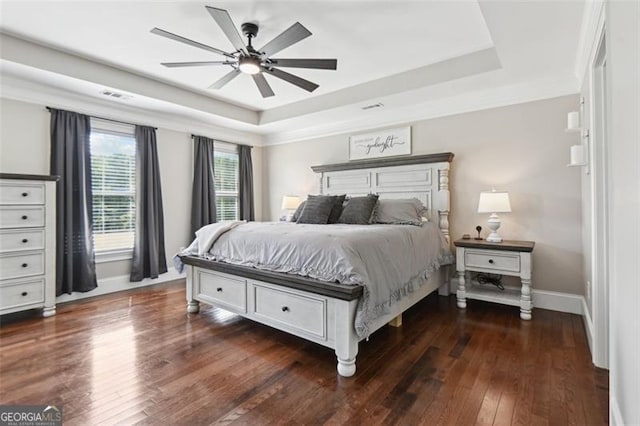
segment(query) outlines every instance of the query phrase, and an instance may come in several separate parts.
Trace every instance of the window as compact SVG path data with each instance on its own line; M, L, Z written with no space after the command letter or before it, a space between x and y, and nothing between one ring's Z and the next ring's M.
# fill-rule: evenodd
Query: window
M92 128L90 138L93 209L93 228L94 248L97 253L127 251L132 249L134 244L135 220L135 165L136 145L133 126L124 125L92 119Z
M238 196L239 178L238 164L239 164L237 149L235 146L216 142L214 150L214 173L216 196L217 220L220 221L237 220L239 216L239 200Z

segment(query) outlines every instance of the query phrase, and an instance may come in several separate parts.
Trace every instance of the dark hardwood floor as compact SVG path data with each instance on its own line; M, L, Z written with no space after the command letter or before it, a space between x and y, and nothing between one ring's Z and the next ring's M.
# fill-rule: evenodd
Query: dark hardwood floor
M385 327L360 345L356 377L346 378L337 377L334 351L202 304L201 314L187 314L182 282L117 294L60 306L55 318L4 318L0 332L0 404L61 404L66 425L118 424L322 424L463 424L541 424L564 425L606 424L608 417L608 373L592 367L581 317L537 309L531 322L521 321L516 308L471 301L466 311L457 310L454 297L430 296L405 313L402 328Z

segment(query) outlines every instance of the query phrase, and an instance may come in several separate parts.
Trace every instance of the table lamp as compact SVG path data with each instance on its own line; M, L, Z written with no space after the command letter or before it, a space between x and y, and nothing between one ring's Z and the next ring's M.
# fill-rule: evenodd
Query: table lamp
M512 212L508 192L494 191L481 192L478 207L478 213L491 213L488 222L488 226L491 231L489 236L485 240L489 242L502 242L502 237L497 232L501 224L500 220L497 213Z
M298 196L284 195L282 201L282 209L287 211L286 220L290 221L292 216L294 212L300 204L302 202Z

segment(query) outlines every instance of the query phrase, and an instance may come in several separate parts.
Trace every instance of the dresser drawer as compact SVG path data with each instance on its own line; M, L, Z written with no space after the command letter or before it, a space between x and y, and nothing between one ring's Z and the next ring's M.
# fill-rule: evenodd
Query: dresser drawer
M0 286L0 311L17 308L28 305L39 304L44 303L44 289L45 283L43 278L42 278L31 281L23 281L6 285Z
M198 299L212 303L236 312L246 313L246 280L241 279L223 274L198 270Z
M9 230L0 231L0 253L29 250L44 249L45 237L45 233L44 229L13 229Z
M286 329L293 330L317 337L326 338L326 300L321 298L308 297L284 290L280 290L254 283L253 285L255 302L255 316L275 326L282 326Z
M12 228L35 227L44 227L45 212L44 207L31 206L2 206L0 209L0 229Z
M34 183L10 182L0 182L0 204L3 205L31 205L35 204L39 205L45 203L45 187L44 183L32 182Z
M15 278L32 276L44 274L44 251L19 254L7 254L0 256L0 280Z
M465 266L471 268L480 268L490 270L510 272L520 272L520 255L504 253L497 251L476 251L467 249L465 252Z

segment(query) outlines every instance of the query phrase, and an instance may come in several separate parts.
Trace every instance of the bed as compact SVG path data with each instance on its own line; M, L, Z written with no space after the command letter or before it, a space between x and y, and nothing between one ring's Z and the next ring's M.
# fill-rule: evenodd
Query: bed
M363 312L364 300L369 300L369 289L375 280L368 278L366 262L358 266L362 276L367 277L362 283L350 279L347 273L341 280L331 276L311 274L314 278L296 273L285 273L286 268L278 267L268 270L250 262L239 261L230 263L232 256L222 262L218 256L183 255L179 256L187 275L187 312L197 313L201 302L224 309L335 350L337 358L337 371L342 376L349 377L355 374L358 343L388 323L401 325L401 313L437 289L443 295L449 295L448 267L439 267L443 260L439 259L425 275L414 278L409 289L373 317ZM427 208L428 223L420 232L409 225L370 225L366 232L373 234L379 233L392 244L394 234L408 235L407 240L416 241L409 255L428 246L420 246L424 233L435 230L444 245L449 246L449 171L453 153L436 154L335 164L312 167L320 176L322 195L346 194L355 196L377 193L381 199L418 198ZM220 244L233 245L233 237L237 243L259 233L284 233L295 239L296 232L306 232L312 235L324 226L331 238L326 237L329 242L357 232L348 225L315 225L306 229L302 226L290 223L246 224L226 233ZM320 240L321 234L317 233L311 240ZM361 237L360 245L364 248L366 239Z

